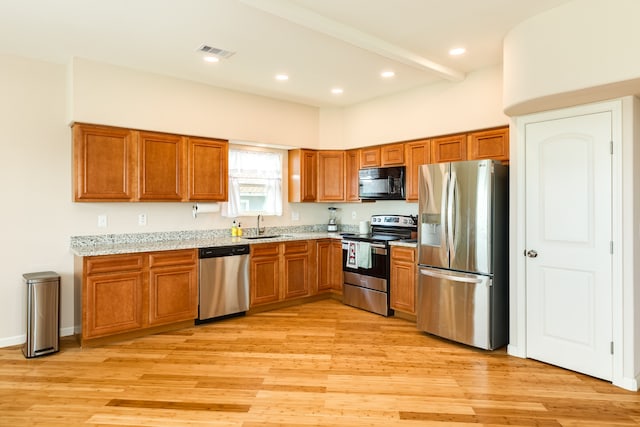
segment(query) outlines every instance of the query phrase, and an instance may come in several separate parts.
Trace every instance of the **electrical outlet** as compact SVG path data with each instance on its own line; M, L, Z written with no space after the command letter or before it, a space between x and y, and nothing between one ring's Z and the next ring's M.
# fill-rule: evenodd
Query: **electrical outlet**
M356 211L352 211L352 216L351 214L352 219L356 219L357 216Z
M97 226L100 228L106 228L107 226L107 215L98 215L98 217Z
M142 213L138 215L138 225L142 226L146 226L147 224L147 218L146 214Z
M298 221L299 219L299 212L295 211L292 211L291 214L291 219L294 221Z

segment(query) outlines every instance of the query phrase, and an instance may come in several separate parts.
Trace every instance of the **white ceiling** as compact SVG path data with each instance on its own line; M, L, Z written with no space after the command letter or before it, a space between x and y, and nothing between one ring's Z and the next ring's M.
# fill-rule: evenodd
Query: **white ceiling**
M0 54L12 54L66 64L74 56L315 106L345 106L443 80L458 81L471 71L502 63L502 41L509 29L531 16L565 3L570 0L54 0L0 0ZM233 56L214 64L205 63L197 49L201 44L236 52ZM459 46L466 47L467 53L461 57L449 57L448 49ZM379 72L390 69L396 72L394 79L382 80ZM278 72L290 75L288 82L279 82L273 78ZM329 90L337 85L345 90L341 96L332 95Z

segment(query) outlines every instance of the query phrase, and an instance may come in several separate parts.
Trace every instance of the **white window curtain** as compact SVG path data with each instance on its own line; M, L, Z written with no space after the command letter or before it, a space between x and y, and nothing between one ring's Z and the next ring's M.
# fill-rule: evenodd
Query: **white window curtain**
M221 215L228 217L249 216L261 214L282 216L282 154L274 152L248 151L233 149L229 149L229 201L222 204ZM251 203L247 200L249 197L243 195L243 189L260 197L254 197Z

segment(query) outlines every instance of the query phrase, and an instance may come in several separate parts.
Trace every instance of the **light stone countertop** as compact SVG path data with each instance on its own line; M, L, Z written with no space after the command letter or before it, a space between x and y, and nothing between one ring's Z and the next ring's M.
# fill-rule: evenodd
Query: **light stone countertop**
M401 246L406 247L417 248L417 241L415 240L397 240L395 241L390 241L389 244L391 246Z

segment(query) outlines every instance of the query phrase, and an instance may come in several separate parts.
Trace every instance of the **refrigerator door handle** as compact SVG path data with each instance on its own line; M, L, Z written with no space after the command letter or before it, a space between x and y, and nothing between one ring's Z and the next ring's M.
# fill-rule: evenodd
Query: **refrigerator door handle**
M428 276L439 279L451 280L452 281L468 283L477 284L481 284L485 279L481 277L464 277L442 273L431 270L423 269L419 269L421 275Z
M455 192L457 184L457 178L456 173L452 170L448 185L447 204L447 235L450 265L453 265L456 252L455 249L455 220L454 209L456 208L455 199Z
M444 180L443 179L442 192L441 218L440 221L441 226L440 229L440 240L446 249L443 253L441 250L441 256L444 255L447 257L441 261L446 261L446 266L450 266L449 259L449 250L447 237L448 231L447 215L448 209L448 190L450 183L450 175L447 173Z

